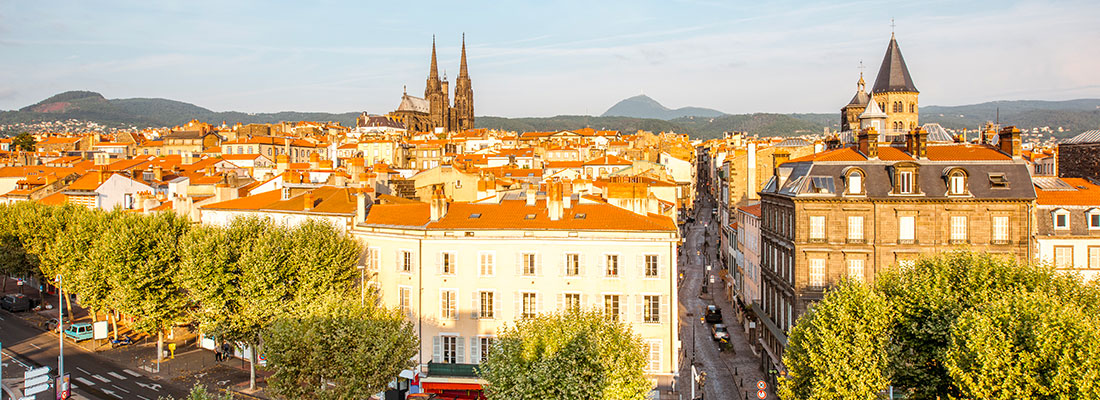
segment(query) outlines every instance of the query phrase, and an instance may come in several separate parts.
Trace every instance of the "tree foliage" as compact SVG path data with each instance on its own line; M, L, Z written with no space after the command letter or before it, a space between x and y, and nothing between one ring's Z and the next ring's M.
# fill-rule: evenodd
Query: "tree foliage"
M486 394L491 399L644 399L653 386L644 376L648 361L644 344L626 324L612 320L603 314L593 311L572 310L563 313L547 314L517 321L515 326L507 328L500 333L488 357L479 368L479 374L487 381Z
M22 132L12 139L12 145L16 148L23 151L28 151L32 152L35 151L35 147L37 142L34 136L27 132Z
M890 339L888 330L893 319L893 314L886 299L866 285L856 282L845 282L827 294L823 302L816 305L803 315L791 333L785 360L789 378L780 382L780 397L792 399L875 399L881 390L888 385L888 365L887 350Z
M330 291L314 299L312 307L300 309L275 321L264 333L264 346L269 366L276 371L268 380L270 389L286 398L316 399L345 399L383 391L399 372L413 366L412 357L416 354L419 344L410 321L397 308L386 308L374 299L362 305L347 292Z
M952 252L920 260L910 267L890 269L878 275L873 289L855 296L864 304L875 304L883 298L891 322L882 334L887 339L885 373L871 369L847 369L847 380L863 380L893 384L895 391L913 399L962 398L1089 398L1098 396L1094 386L1098 346L1100 305L1100 290L1096 283L1082 283L1077 277L1058 273L1048 266L1024 264L986 254ZM850 303L855 300L846 296L833 296L831 292L813 311L802 317L794 329L784 361L791 371L792 379L782 384L785 399L810 398L813 387L798 374L805 360L823 360L834 355L847 344L823 344L820 337L849 335L853 328L844 315L833 315L822 325L817 322L824 316L816 310L841 306L833 303ZM854 348L870 349L856 342Z

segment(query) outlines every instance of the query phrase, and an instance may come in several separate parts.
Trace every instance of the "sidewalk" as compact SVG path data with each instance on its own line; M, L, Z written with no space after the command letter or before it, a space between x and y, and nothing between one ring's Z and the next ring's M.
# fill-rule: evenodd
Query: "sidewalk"
M133 367L136 371L162 382L188 390L197 383L205 385L208 391L232 390L258 398L268 398L263 392L264 380L271 374L257 367L257 391L247 391L249 378L249 363L238 358L216 363L214 352L199 348L196 343L198 338L186 328L174 327L175 340L164 340L164 350L169 351L168 344L175 342L177 346L174 358L165 357L158 369L156 361L156 338L134 333L119 323L119 335L129 335L134 341L133 345L114 347L109 340L75 342L67 338L65 346L76 346L120 365ZM42 325L51 318L56 318L59 310L65 315L67 324L77 322L93 322L90 314L74 302L72 307L74 320L69 322L67 310L58 308L58 298L56 293L46 296L46 303L53 309L14 314L20 318L45 331ZM37 287L23 285L23 295L36 298L40 296ZM14 279L0 277L0 285L3 279L9 279L6 293L19 293L20 288L16 285ZM57 338L56 329L45 333Z

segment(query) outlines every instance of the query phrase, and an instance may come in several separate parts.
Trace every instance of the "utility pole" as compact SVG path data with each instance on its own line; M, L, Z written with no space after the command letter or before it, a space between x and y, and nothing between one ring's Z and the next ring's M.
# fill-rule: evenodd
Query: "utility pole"
M62 275L58 274L57 280L58 282L58 294L59 304L57 308L58 314L59 353L58 368L58 377L64 376L64 321L61 308L63 305L63 288Z

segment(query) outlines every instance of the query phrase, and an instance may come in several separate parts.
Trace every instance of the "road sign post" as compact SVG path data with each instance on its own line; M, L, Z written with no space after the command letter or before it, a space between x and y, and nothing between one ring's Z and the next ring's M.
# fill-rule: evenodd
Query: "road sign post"
M57 378L55 385L56 396L56 400L66 400L70 398L71 392L70 378L70 374L65 374L62 376Z
M42 367L29 370L24 373L24 396L32 396L49 389L49 378L47 374L51 369L48 367Z

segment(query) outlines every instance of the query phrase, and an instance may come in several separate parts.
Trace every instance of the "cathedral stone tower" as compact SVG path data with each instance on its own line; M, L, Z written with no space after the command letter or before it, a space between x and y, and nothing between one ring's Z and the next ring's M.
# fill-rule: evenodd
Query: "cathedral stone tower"
M456 130L465 130L474 129L473 90L467 67L467 60L464 33L463 33L460 67L460 71L456 83L454 94L453 121L452 126Z
M914 84L894 35L892 34L891 39L871 92L871 97L888 116L886 120L885 129L897 131L906 131L919 127L918 108L918 97L919 93Z
M860 115L866 108L870 101L870 97L865 90L865 82L861 71L860 77L857 83L857 92L848 104L841 109L841 131L854 131L861 128L860 121Z
M439 76L436 52L436 44L433 36L431 60L429 74L425 88L425 98L429 104L429 124L433 127L442 127L447 128L446 124L449 114L449 105L447 101L442 83Z

